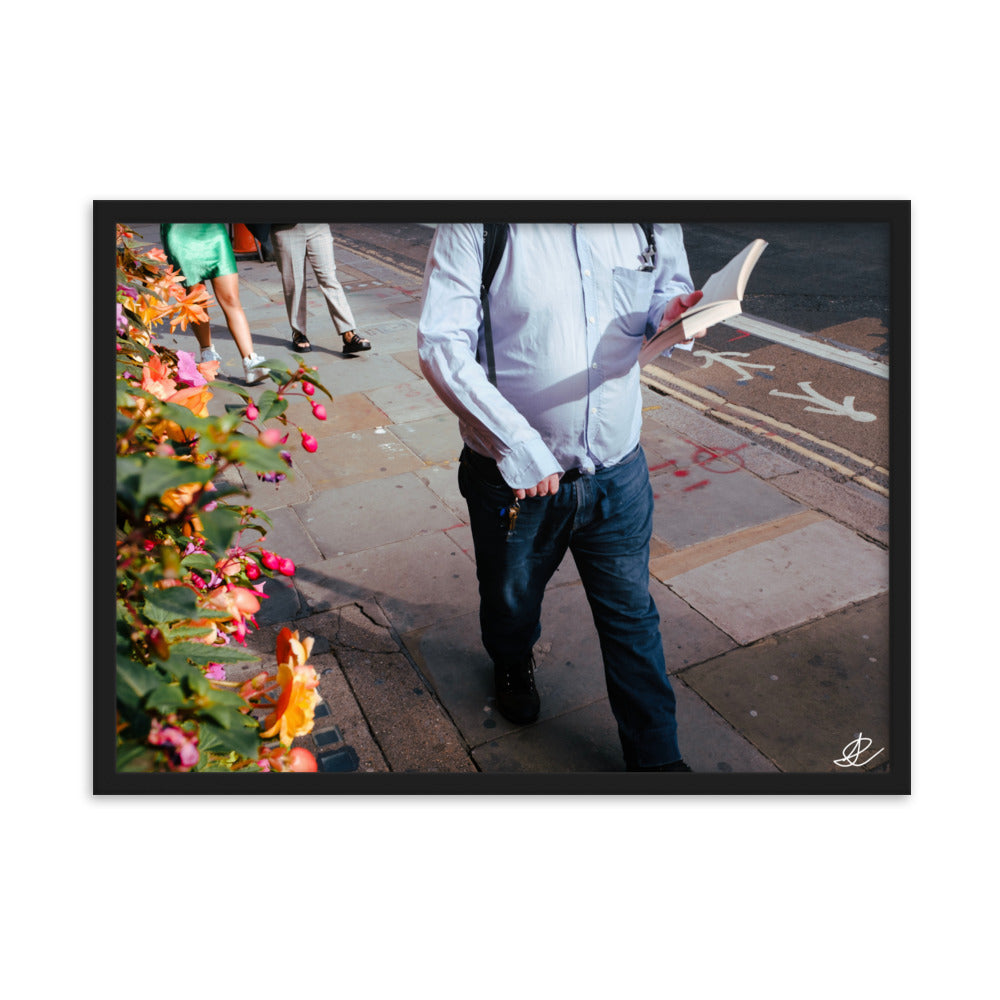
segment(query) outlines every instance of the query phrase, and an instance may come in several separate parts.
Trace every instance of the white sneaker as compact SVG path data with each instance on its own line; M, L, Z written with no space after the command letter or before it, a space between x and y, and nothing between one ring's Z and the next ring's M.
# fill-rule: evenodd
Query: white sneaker
M222 360L221 356L211 346L202 350L200 359L201 363L212 362L217 361L221 362Z
M252 385L258 383L266 377L267 371L268 370L258 367L264 363L265 359L253 352L252 354L243 359L243 363L247 384Z

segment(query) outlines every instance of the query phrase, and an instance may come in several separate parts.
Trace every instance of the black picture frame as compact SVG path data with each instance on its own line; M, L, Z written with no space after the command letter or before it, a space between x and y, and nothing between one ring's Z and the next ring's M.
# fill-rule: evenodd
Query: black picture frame
M908 414L910 403L911 202L904 200L720 201L312 201L263 199L258 201L94 200L93 208L94 298L93 304L95 485L93 539L94 633L93 662L93 793L99 795L883 795L909 795L911 786L910 592L910 447ZM793 223L802 221L876 223L890 227L890 306L894 351L890 389L890 467L892 471L889 570L891 665L889 771L846 775L833 773L697 773L683 776L618 773L501 774L387 773L330 773L259 776L219 773L118 773L114 766L114 504L112 498L114 475L114 364L105 332L114 327L113 241L116 223L138 220L244 223L296 217L326 219L343 223L413 222L458 222L492 218L539 222L611 222L625 219L658 218L681 222Z

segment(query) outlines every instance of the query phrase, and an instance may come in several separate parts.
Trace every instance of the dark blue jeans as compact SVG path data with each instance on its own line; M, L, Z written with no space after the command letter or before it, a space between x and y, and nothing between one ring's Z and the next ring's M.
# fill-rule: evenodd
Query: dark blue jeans
M541 635L540 617L544 589L569 548L572 553L590 605L600 642L611 709L616 719L626 763L630 766L654 766L679 759L674 695L667 674L659 627L660 617L649 591L649 547L652 530L653 497L644 452L639 448L618 465L561 484L556 495L522 499L513 531L502 513L513 502L513 493L501 478L494 462L465 448L459 471L459 486L469 506L480 591L480 620L483 644L494 662L527 657Z

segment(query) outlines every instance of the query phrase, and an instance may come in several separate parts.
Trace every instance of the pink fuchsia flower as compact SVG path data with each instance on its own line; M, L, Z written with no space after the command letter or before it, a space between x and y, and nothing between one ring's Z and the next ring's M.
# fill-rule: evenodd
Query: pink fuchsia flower
M205 671L205 675L209 680L226 681L226 673L224 665L220 663L209 663Z
M308 382L303 382L303 390L307 396L313 396L315 392L315 388L313 384Z
M327 414L324 406L319 403L314 403L312 406L314 417L319 420L324 421L327 419Z
M254 615L260 610L260 597L265 596L247 588L226 584L215 589L208 594L206 604L209 608L227 613L231 621L225 628L233 633L238 642L244 643L247 632L247 622L256 625Z
M318 442L313 436L302 430L301 435L301 443L303 448L308 452L313 453L317 451L318 447Z
M123 307L121 303L116 303L116 332L120 334L127 333L129 326L129 322L126 316L125 316Z
M252 402L247 405L246 414L247 419L253 421L257 419L259 415L259 409Z
M151 745L163 748L167 754L167 766L174 771L188 771L197 764L199 756L197 735L190 735L175 725L165 725L158 719L153 719L147 742Z

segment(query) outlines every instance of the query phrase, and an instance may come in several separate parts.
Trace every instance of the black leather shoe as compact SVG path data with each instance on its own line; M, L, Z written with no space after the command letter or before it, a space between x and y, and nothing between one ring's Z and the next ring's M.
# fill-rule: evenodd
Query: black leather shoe
M518 725L525 725L536 720L540 711L540 698L536 689L534 679L534 658L530 656L523 660L494 665L495 692L498 711L505 719Z

